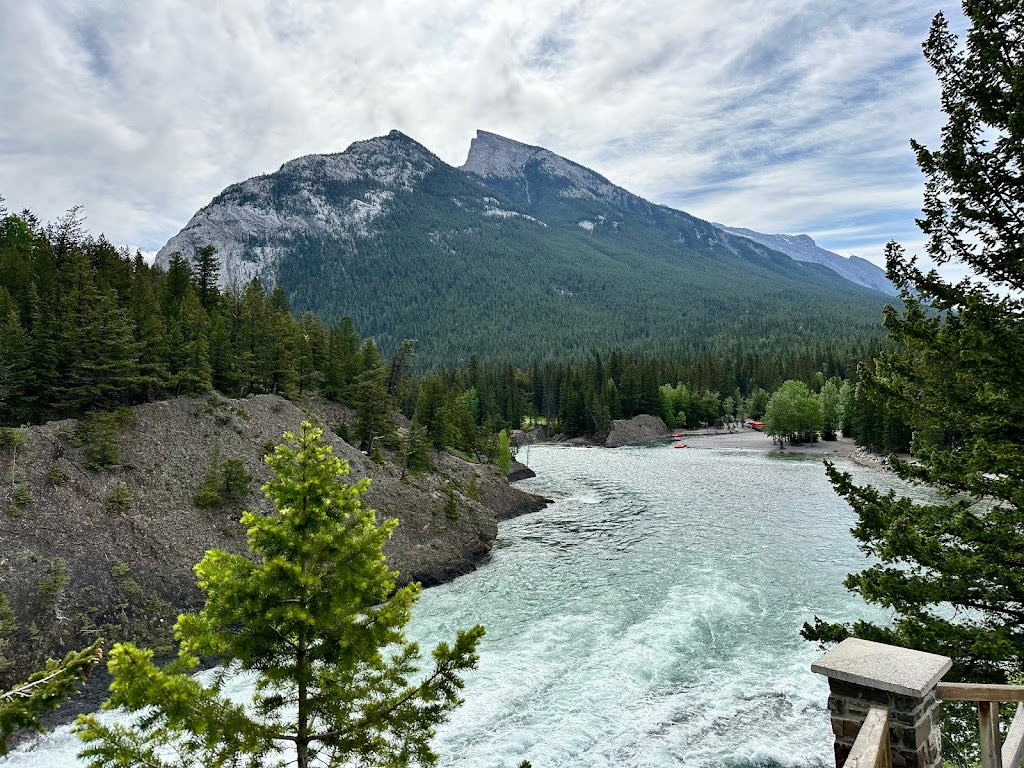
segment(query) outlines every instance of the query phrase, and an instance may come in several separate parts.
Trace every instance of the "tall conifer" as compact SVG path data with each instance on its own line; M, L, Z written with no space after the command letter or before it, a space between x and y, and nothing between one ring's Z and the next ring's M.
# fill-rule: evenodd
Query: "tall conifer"
M912 143L927 179L924 212L918 223L927 237L927 255L936 262L965 264L972 274L953 284L934 271L924 271L894 242L887 249L889 277L902 286L903 311L888 311L884 322L897 349L863 371L860 385L864 392L912 426L916 464L894 459L892 467L900 477L929 486L939 497L924 503L856 484L849 476L830 468L832 481L859 513L854 535L878 563L846 580L847 587L893 611L893 625L881 627L862 622L847 626L820 623L805 627L805 635L820 640L837 640L848 633L952 656L955 678L999 681L1024 658L1024 353L1024 149L1024 8L1020 2L964 2L964 10L972 25L962 48L941 14L935 18L924 51L939 80L947 119L939 149Z

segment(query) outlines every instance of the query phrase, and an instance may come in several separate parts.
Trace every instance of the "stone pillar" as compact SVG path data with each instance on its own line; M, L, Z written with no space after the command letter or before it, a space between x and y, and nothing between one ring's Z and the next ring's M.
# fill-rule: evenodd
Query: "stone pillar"
M812 665L812 670L829 678L830 694L828 703L835 740L836 766L840 768L844 765L870 706L883 706L889 710L889 726L893 768L942 768L938 702L935 695L935 685L953 664L948 657L852 638L837 645Z

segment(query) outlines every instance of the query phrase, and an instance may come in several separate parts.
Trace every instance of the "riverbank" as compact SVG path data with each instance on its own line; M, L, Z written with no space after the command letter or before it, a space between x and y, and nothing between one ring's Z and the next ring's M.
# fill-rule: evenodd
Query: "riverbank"
M844 458L851 458L858 448L852 439L840 437L833 441L820 440L814 443L791 444L787 442L781 452L777 442L762 432L748 428L741 428L733 432L710 428L706 429L682 431L678 440L686 443L688 448L742 449L744 450L769 451L786 455L801 455Z

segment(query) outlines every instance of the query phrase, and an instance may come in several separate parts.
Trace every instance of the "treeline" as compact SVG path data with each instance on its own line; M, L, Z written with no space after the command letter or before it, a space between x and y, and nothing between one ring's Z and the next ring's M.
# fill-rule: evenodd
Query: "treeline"
M548 435L604 437L613 420L647 414L661 417L670 428L694 428L763 419L775 394L787 384L799 383L807 397L814 397L814 406L835 414L827 428L814 418L810 426L778 432L794 439L820 432L831 438L838 431L879 453L907 451L911 431L880 404L874 402L857 386L858 368L855 356L848 359L813 354L747 359L739 364L727 364L706 357L696 361L673 361L655 357L644 357L617 351L605 358L597 354L583 364L534 363L526 368L481 365L474 357L467 368L418 376L412 381L404 407L406 414L428 429L432 443L473 451L473 439L521 426L544 425ZM755 368L763 378L750 375Z
M11 425L80 415L92 409L104 409L215 389L234 398L262 392L294 397L316 393L356 408L355 436L368 450L374 436L391 433L389 406L399 400L412 350L403 344L388 361L383 361L372 339L362 339L348 318L330 327L311 314L294 317L282 289L266 293L258 281L218 290L218 262L213 248L201 248L192 262L177 255L166 270L147 264L143 258L85 234L78 209L73 209L57 224L42 226L31 213L10 214L0 205L0 423Z

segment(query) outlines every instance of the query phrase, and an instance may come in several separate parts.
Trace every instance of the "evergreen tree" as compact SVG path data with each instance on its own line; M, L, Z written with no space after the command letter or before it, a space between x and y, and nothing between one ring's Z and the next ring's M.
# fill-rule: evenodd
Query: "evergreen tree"
M195 285L199 300L204 309L209 312L217 305L219 298L218 284L220 272L220 262L216 254L216 248L212 244L196 248L192 268Z
M210 318L209 345L209 355L212 384L214 388L223 393L231 395L238 394L240 381L237 369L236 351L231 336L230 331L221 312L215 310Z
M971 273L957 284L946 281L935 271L925 272L894 243L887 248L888 274L902 289L903 311L889 310L884 321L896 349L862 371L860 388L913 427L914 464L894 459L890 466L902 478L930 486L942 497L926 504L855 484L850 476L829 468L833 484L859 514L853 534L878 563L846 580L847 587L894 612L893 625L881 627L862 622L849 626L820 623L805 627L806 637L833 641L849 634L949 655L954 659L953 678L1001 682L1010 668L1024 659L1024 530L1024 431L1024 302L1019 298L1024 290L1024 36L1024 7L1018 2L964 2L971 25L962 48L940 13L935 19L924 51L940 82L946 121L939 150L912 144L927 179L924 212L918 223L927 237L927 254L938 263L963 263Z
M40 716L46 711L57 708L68 696L77 691L80 685L102 656L101 641L97 640L87 648L68 653L63 660L48 660L43 669L32 674L25 682L14 685L8 691L0 690L0 757L8 754L8 741L17 731L28 730L43 731ZM5 597L0 594L0 633L6 622L10 621L10 610Z
M207 391L212 387L211 368L209 357L209 324L206 312L193 292L189 292L181 304L179 316L173 323L171 342L172 373L175 381L176 394L199 394Z
M853 434L854 394L855 388L849 381L844 381L839 391L841 420L841 432L844 437L851 437Z
M91 767L260 765L272 753L287 749L298 767L352 765L432 766L438 760L429 743L435 728L460 701L461 673L475 667L482 626L459 633L453 645L442 643L433 651L434 668L421 682L412 683L420 658L419 648L402 634L421 589L415 582L395 591L397 573L387 567L382 549L396 525L393 519L377 525L374 512L360 501L369 481L348 486L340 479L349 469L321 439L321 431L305 422L298 434L291 434L266 460L276 477L263 488L277 511L273 514L244 513L252 558L212 549L195 568L207 603L198 615L181 615L174 630L180 643L179 659L161 670L152 663L153 652L118 643L110 654L111 696L106 705L144 714L132 724L105 723L92 714L79 719L78 732L87 745L82 754ZM214 658L257 677L252 708L234 702L224 693L225 674L216 675L208 685L190 676L200 656Z
M5 407L0 410L0 423L21 424L30 420L34 410L36 395L35 373L31 358L31 338L20 323L17 311L11 301L5 318L0 316L0 363L3 367L5 376L4 387L7 401Z
M387 441L394 436L395 428L390 416L386 384L386 370L381 362L380 356L373 339L367 339L363 345L360 354L362 369L355 381L351 402L357 414L356 433L361 450L372 454L374 441L380 437Z
M360 347L360 337L350 318L346 316L341 319L337 325L331 328L328 340L328 366L325 375L324 395L330 399L346 402L350 402L351 390L360 371L359 351Z
M188 262L180 253L176 252L170 256L166 277L166 286L163 299L163 307L165 315L170 318L175 317L186 295L193 290L191 283L192 277L192 272Z
M452 425L450 421L451 412L446 407L446 395L443 382L439 376L429 376L422 381L416 403L413 419L415 424L422 428L430 444L437 450L441 450L450 444L452 435Z

